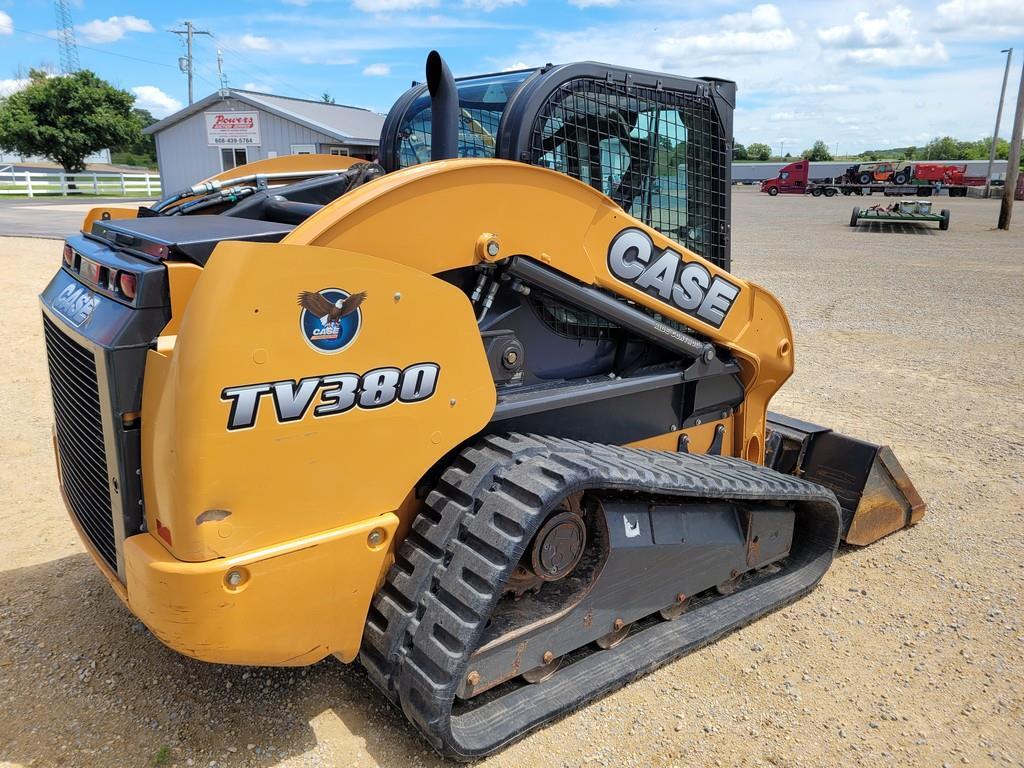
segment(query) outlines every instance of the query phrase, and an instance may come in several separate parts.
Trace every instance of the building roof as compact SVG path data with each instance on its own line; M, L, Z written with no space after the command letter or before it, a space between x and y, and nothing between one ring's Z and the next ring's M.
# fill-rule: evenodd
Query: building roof
M197 113L228 99L234 99L330 136L343 144L377 144L385 116L363 108L229 88L226 94L218 91L147 127L144 133L155 134Z

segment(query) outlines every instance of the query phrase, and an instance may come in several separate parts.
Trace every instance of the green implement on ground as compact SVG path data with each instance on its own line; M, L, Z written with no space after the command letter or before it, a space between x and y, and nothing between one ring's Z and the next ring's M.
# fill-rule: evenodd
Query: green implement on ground
M948 230L950 222L950 209L943 209L937 214L930 212L930 206L925 209L921 203L914 201L902 201L889 206L874 206L864 209L854 206L850 221L850 226L855 227L862 221L889 221L910 223L919 222L938 222L940 230Z

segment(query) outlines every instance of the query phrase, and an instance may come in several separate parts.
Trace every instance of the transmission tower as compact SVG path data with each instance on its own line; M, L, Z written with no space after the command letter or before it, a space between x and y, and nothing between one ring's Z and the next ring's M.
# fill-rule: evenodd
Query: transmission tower
M55 0L55 10L57 27L56 31L59 47L60 68L62 73L69 74L78 71L80 67L77 46L71 14L69 0Z

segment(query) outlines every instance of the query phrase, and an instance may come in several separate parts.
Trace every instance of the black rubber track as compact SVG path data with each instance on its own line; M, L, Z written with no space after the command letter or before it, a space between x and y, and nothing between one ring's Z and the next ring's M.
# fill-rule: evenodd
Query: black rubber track
M540 725L573 710L807 593L827 571L840 539L840 510L833 494L825 488L739 459L633 449L536 436L491 436L462 451L444 473L402 545L384 585L375 598L366 625L361 660L375 684L399 706L440 754L469 761L495 751ZM633 491L647 496L787 502L797 511L796 528L790 556L781 572L733 594L701 605L672 622L660 622L634 633L613 649L596 652L562 669L544 683L520 687L454 715L455 693L509 575L547 514L567 495L591 489Z

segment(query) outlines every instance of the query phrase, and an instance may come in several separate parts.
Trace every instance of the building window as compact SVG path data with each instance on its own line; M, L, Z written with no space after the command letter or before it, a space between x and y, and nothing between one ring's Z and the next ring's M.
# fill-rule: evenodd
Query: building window
M329 150L329 154L336 156L349 156L349 152L348 148L342 147L335 147L331 146Z
M291 144L291 154L296 155L305 155L314 154L316 149L315 144Z
M244 146L239 148L221 148L221 160L222 170L227 170L247 164L247 150Z

